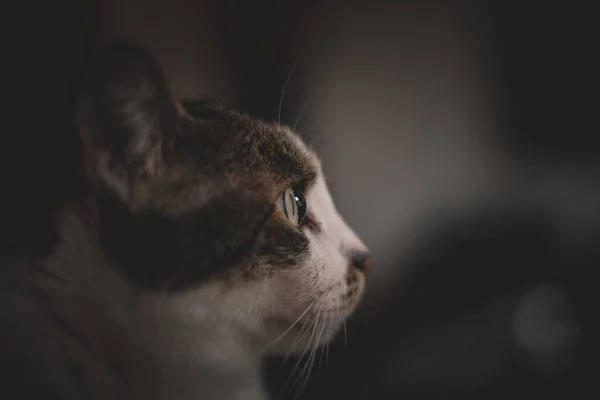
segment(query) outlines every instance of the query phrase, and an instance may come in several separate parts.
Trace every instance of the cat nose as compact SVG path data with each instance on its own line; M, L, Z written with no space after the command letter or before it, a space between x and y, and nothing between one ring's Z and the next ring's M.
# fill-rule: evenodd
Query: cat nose
M356 252L352 254L350 259L353 266L365 274L371 268L370 253L368 252Z

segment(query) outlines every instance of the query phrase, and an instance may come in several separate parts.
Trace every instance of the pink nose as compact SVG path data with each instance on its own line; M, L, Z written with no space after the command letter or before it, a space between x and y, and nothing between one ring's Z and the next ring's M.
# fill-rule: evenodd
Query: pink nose
M351 262L353 266L362 272L366 273L370 270L371 266L370 255L368 252L356 252L351 257Z

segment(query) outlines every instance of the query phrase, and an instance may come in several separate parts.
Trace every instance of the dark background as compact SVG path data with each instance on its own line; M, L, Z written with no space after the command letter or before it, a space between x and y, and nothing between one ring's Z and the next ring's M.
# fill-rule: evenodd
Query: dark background
M87 60L111 37L128 35L150 47L163 62L177 92L188 101L209 94L260 117L292 125L320 151L338 208L371 248L375 264L364 303L348 326L346 338L339 336L309 375L293 371L297 358L269 360L264 373L275 398L336 398L485 399L525 397L579 398L591 388L598 368L593 364L597 295L592 273L598 266L599 219L597 89L597 28L592 5L574 2L482 1L397 1L392 3L349 1L143 1L89 0L8 4L4 14L11 24L3 53L5 83L2 137L2 203L0 233L3 245L32 254L44 254L53 244L52 210L79 194L75 137L70 112L77 80Z

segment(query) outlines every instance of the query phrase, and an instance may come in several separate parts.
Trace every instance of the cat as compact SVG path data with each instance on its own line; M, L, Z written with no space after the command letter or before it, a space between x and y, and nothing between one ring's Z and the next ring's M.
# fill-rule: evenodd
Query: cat
M266 399L259 372L263 355L305 351L330 341L361 300L370 263L369 250L336 210L316 154L288 127L260 120L209 101L192 115L175 99L163 69L148 48L129 39L115 40L96 60L83 80L75 112L88 191L78 204L66 205L55 219L60 239L49 256L37 261L2 257L1 344L4 378L2 398L89 399Z

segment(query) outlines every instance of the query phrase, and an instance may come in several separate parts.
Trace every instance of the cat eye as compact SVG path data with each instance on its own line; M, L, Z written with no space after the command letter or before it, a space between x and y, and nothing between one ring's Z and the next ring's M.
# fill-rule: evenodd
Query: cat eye
M288 188L282 192L280 196L279 202L287 218L296 226L300 226L306 215L307 211L307 204L303 194L292 188Z

